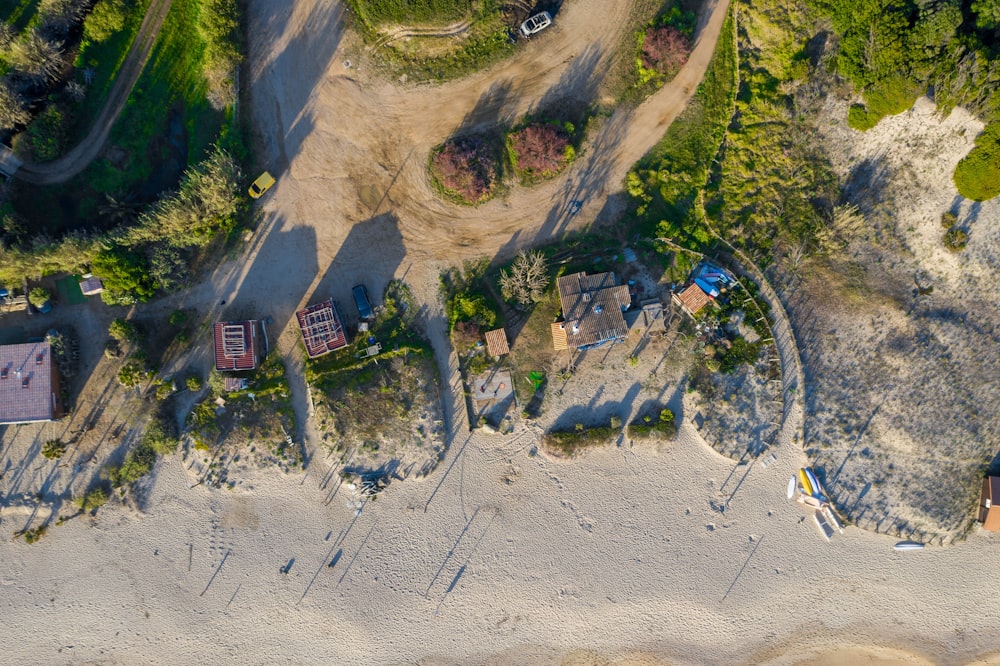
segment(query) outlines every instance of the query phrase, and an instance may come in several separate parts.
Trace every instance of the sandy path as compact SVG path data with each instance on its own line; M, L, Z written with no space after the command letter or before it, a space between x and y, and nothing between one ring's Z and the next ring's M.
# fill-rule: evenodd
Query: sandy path
M147 61L161 26L171 6L171 0L151 0L142 24L119 71L105 103L88 134L78 145L56 160L41 164L23 163L15 175L19 179L38 185L56 184L65 182L85 169L103 148L113 126L124 106Z

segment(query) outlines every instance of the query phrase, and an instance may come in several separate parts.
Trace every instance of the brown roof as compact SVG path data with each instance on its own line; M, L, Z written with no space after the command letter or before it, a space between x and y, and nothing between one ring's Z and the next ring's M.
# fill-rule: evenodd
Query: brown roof
M215 366L217 371L231 371L252 370L256 368L258 363L256 338L257 322L252 320L232 322L217 322L214 326L215 358Z
M508 341L506 336L505 329L502 328L486 332L485 337L488 353L493 357L497 358L510 352Z
M345 331L339 314L331 299L329 299L296 312L296 316L303 338L308 356L314 358L344 347L348 344Z
M566 332L561 322L553 322L551 325L551 332L553 340L554 349L558 351L568 349L568 344Z
M58 378L52 363L51 345L47 342L38 342L0 346L0 423L10 424L52 420L62 416Z
M558 285L568 346L576 349L596 346L608 341L621 339L627 337L628 329L622 313L632 304L627 285L618 285L614 273L609 272L591 275L581 272L559 278Z
M711 297L694 282L676 294L675 295L675 301L690 315L695 315L709 303L711 302Z
M234 392L246 389L248 384L248 379L241 377L233 377L229 376L224 378L224 387L226 391Z
M979 521L983 523L983 528L992 531L1000 531L1000 489L1000 477L986 477L983 481L982 491L979 515Z

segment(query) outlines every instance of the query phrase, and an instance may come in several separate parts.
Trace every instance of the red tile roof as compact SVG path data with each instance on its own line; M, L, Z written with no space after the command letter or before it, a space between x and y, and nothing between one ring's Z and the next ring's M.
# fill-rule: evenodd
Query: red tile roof
M700 287L697 284L693 283L676 294L676 300L687 313L694 316L712 300L710 296Z
M224 377L224 387L226 391L234 392L246 389L248 384L248 379L241 377Z
M488 352L490 356L497 358L510 352L508 341L506 336L505 329L502 328L486 332L485 337Z
M314 358L344 347L348 344L342 321L333 301L329 299L296 312L296 317L301 330L308 357Z
M58 392L58 376L54 374L50 344L46 342L31 343L0 346L0 423L9 424L52 420L62 415Z
M214 326L215 358L215 366L217 371L229 371L252 370L256 368L258 363L256 338L257 334L257 322L253 320L232 322L217 322Z

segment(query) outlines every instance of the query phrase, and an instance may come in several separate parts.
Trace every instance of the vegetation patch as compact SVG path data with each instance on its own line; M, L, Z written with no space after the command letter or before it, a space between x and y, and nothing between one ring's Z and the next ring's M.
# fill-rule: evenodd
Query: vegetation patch
M635 439L672 439L676 436L677 426L674 413L664 406L660 406L650 410L645 414L640 415L637 419L628 425L628 435Z
M1000 120L995 120L986 126L985 130L976 138L975 147L957 166L954 176L955 185L962 196L975 201L984 201L1000 195Z
M621 430L610 425L588 427L579 422L572 430L555 430L545 433L542 439L542 446L550 452L563 457L573 457L591 448L610 443L620 434Z
M522 185L529 186L554 177L576 159L576 149L581 137L577 134L575 126L571 122L545 121L530 121L509 133L506 141L508 158Z
M683 113L671 124L663 138L627 175L626 187L630 197L630 215L645 236L669 242L656 242L657 249L667 254L674 252L672 244L695 250L705 249L711 237L704 223L704 213L699 204L709 178L709 171L713 159L718 153L732 115L736 89L736 56L732 20L729 16L721 31L714 56L701 85ZM683 282L693 265L692 256L681 253L674 256L670 279Z
M401 281L393 281L388 286L381 306L367 333L359 335L353 346L307 362L306 377L311 388L317 416L317 424L326 446L350 460L347 470L362 474L388 473L418 463L424 471L436 465L437 457L443 446L443 430L440 407L441 395L437 368L430 345L413 329L416 310L410 289ZM376 357L368 357L366 349L375 344L381 345L382 350Z
M484 333L502 324L500 310L491 289L487 276L489 259L466 262L461 269L453 267L442 273L440 277L440 294L445 306L445 312L448 319L453 347L461 360L483 355L478 347L482 341ZM480 364L469 372L476 375L484 369Z
M274 466L286 473L302 466L302 450L294 442L295 420L290 391L283 363L276 353L270 353L256 371L247 374L248 389L231 392L225 390L221 373L212 373L208 382L210 389L188 416L185 434L194 450L202 482L217 487L233 487L237 484L236 474L252 464L258 467Z
M447 197L465 204L476 204L484 202L493 197L500 181L500 162L495 148L485 136L468 136L450 139L432 151L430 159L430 170L433 181L438 190Z
M398 0L348 0L354 22L367 42L375 47L375 56L395 73L417 80L444 80L458 77L483 68L512 54L516 45L510 37L520 15L509 4L498 0L474 2L467 0L420 0L411 3Z
M686 62L691 50L696 18L694 11L683 10L676 4L666 9L650 22L637 35L637 47L636 66L638 74L637 88L648 94L672 78Z

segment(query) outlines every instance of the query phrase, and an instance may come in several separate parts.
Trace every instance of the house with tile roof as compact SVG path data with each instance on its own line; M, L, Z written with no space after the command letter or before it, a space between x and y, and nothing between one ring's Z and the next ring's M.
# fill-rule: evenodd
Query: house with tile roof
M52 348L48 341L0 346L0 424L14 424L56 420L64 415L60 392L60 381L57 367L52 358Z
M221 372L244 371L254 370L258 367L261 359L260 324L259 320L243 320L245 321L218 322L214 324L215 366L216 370Z

